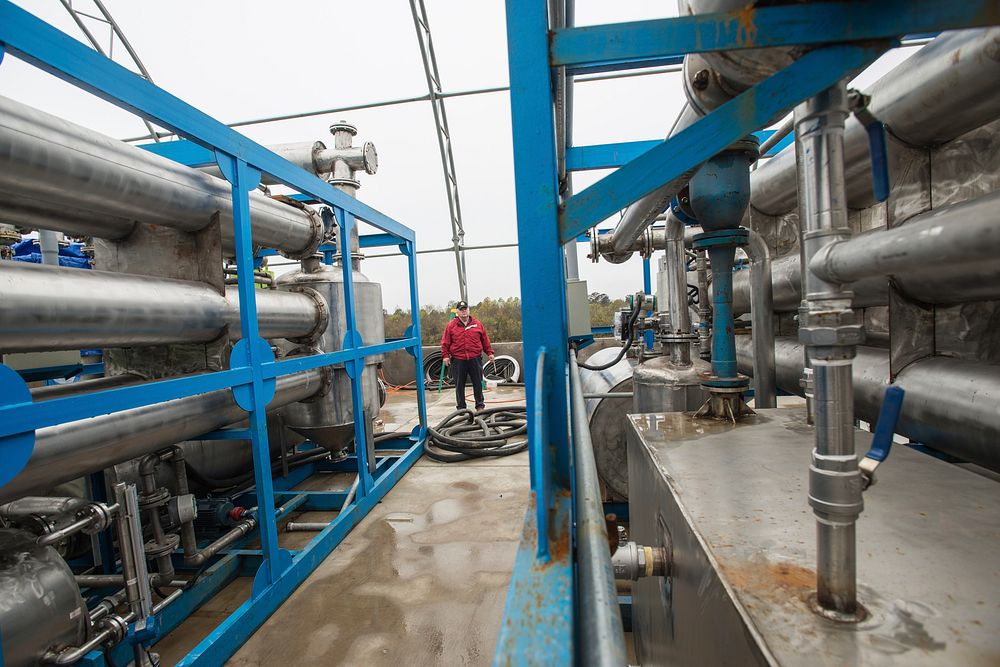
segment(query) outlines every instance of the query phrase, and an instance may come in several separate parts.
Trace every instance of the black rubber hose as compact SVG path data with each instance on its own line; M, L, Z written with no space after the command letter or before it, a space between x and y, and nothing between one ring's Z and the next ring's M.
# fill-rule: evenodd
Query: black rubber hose
M622 360L634 341L635 335L635 324L641 312L641 301L637 298L635 305L629 319L629 335L627 341L622 347L618 355L611 361L605 364L598 366L591 366L579 361L576 363L579 367L594 371L602 371L611 368Z
M428 438L425 444L425 453L432 459L443 462L457 462L476 458L506 456L524 451L527 447L527 418L525 405L492 408L478 412L468 409L457 410L446 417L435 427L428 429ZM520 436L525 438L512 443L507 441Z

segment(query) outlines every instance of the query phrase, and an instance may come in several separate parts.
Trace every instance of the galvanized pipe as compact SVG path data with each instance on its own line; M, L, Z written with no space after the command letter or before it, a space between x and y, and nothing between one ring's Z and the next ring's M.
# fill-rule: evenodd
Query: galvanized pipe
M34 450L25 468L10 482L0 488L0 503L31 494L37 495L57 485L221 428L245 418L246 413L236 405L231 389L222 389L143 407L58 425L37 430ZM272 410L310 397L322 388L322 370L312 370L276 378L276 394L267 407Z
M46 230L40 230L38 236L39 247L41 254L42 264L54 266L59 266L59 242L62 236L62 233Z
M852 361L861 332L851 309L851 295L841 284L827 280L804 268L799 336L806 345L809 363L813 371L815 442L809 474L809 502L816 516L817 538L817 607L824 613L846 621L856 619L857 609L856 521L863 508L861 480L855 448L852 391ZM825 245L850 238L844 189L843 134L847 111L846 83L842 81L796 107L794 112L798 162L802 262L805 268Z
M754 345L754 405L758 408L777 408L774 360L774 341L775 337L770 253L762 236L754 230L749 230L749 243L746 248L751 264L751 314Z
M0 221L115 240L127 237L136 221L167 226L191 233L208 227L218 213L224 252L233 252L232 203L229 183L12 100L0 97L0 202L12 201L8 208L0 204ZM257 191L250 193L253 243L291 253L303 253L323 240L322 224L304 211L278 202Z
M994 83L1000 79L1000 26L943 33L882 78L865 92L871 96L869 109L875 117L887 124L893 136L912 146L934 146L942 144L1000 117L1000 96L993 93ZM767 215L780 215L795 208L797 199L794 150L788 148L769 160L753 173L751 180L751 205ZM856 118L847 119L844 135L847 203L853 208L863 208L873 203L867 132Z
M905 390L906 394L896 432L918 443L922 443L961 459L996 471L1000 471L1000 393L1000 367L980 362L942 357L931 357L911 363L898 374L895 383ZM889 383L889 352L882 348L858 346L852 373L853 398L857 418L873 423L877 420L885 388ZM802 397L803 346L794 337L778 337L775 344L778 388ZM752 372L753 344L747 336L737 336L737 352L740 372Z
M608 543L607 530L590 432L581 379L575 351L569 354L572 409L572 430L574 447L575 495L578 577L580 589L580 602L578 627L582 629L579 650L581 664L619 667L627 664L622 625Z
M209 286L201 283L108 272L51 267L21 262L2 262L0 266L0 351L13 352L134 346L186 342L207 342L218 338L228 325L231 338L240 337L240 312L237 289L227 289L225 297ZM329 311L317 295L271 290L256 290L256 296L261 337L270 338L300 338L325 329Z
M826 246L810 260L810 270L824 279L840 283L849 283L866 278L892 275L903 292L911 294L910 281L918 293L922 283L937 284L943 279L970 283L971 288L1000 273L1000 191L951 206L939 208L915 217L898 227L868 234Z

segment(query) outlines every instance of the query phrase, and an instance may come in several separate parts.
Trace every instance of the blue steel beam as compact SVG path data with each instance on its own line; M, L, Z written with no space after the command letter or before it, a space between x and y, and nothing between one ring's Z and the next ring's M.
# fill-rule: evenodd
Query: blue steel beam
M664 140L646 140L628 142L570 147L566 152L567 171L580 171L617 168L626 164L651 149L663 143ZM790 133L761 157L771 157L793 143L794 139L794 133ZM775 130L761 130L753 133L762 143L774 134Z
M380 229L406 240L415 240L414 232L389 217L304 171L220 122L80 43L7 0L0 0L0 47L34 66L175 133L186 137L204 147L217 150L240 160L296 190L332 206L338 206Z
M880 56L884 46L834 46L812 51L794 63L724 104L708 115L569 199L565 203L560 222L560 242L567 243L611 215L699 165L733 143L787 112L802 100L814 95L841 79L865 67Z
M730 12L554 30L552 41L551 65L555 67L567 66L582 74L590 67L603 71L613 68L645 67L647 62L679 54L798 45L814 45L899 38L904 35L994 25L1000 22L1000 7L995 0L971 0L959 3L945 3L938 0L882 0L878 2L855 0L847 2L829 2L754 8L750 6Z

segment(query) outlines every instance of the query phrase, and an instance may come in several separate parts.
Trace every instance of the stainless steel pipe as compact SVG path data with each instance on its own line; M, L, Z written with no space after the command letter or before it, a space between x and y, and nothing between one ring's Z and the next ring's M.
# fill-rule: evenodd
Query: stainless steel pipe
M882 78L865 92L871 96L869 109L875 117L887 124L892 135L911 146L933 146L942 144L1000 117L1000 96L994 94L995 81L1000 80L1000 27L987 28L943 33ZM780 215L795 208L797 199L794 150L790 147L760 166L751 176L751 206L767 215ZM845 181L848 205L855 209L873 204L867 132L855 117L850 117L845 126Z
M13 352L136 346L184 342L205 342L217 339L228 325L231 338L240 337L238 291L233 286L223 296L209 286L201 283L108 272L51 267L23 262L1 262L0 267L0 351ZM329 312L318 295L270 290L255 290L261 336L267 338L300 338L325 329Z
M850 283L853 294L852 306L857 308L888 304L888 286L885 276L892 276L898 289L909 298L928 304L949 304L1000 298L1000 229L994 222L1000 218L1000 192L923 213L892 229L873 231L824 249L811 265L817 274L839 282ZM772 285L775 309L784 312L797 310L801 297L801 265L799 256L786 256L772 262ZM738 272L734 276L734 311L739 314L750 310L751 290L750 279Z
M0 488L0 502L6 502L27 495L38 495L57 485L221 428L245 418L246 414L235 402L231 390L223 389L143 407L58 425L37 430L34 450L25 468L10 482ZM312 370L276 378L276 394L267 407L272 410L310 397L322 388L322 370Z
M233 252L231 189L229 183L15 101L0 96L0 220L9 223L109 239L122 239L130 233L135 221L166 226L193 233L207 227L218 213L224 251ZM251 224L254 243L295 254L313 248L323 237L322 224L307 213L255 192L250 192Z
M570 376L572 411L572 432L574 447L577 551L578 573L580 588L579 627L585 628L579 649L582 664L615 667L627 664L627 659L614 575L608 545L607 531L597 470L580 375L575 352L570 351Z
M880 276L893 276L903 293L920 292L923 285L938 285L942 279L967 284L974 293L979 283L1000 279L1000 191L951 206L939 208L915 217L898 227L871 233L824 247L810 262L810 271L828 280L840 283L849 283L865 278Z
M754 386L754 407L759 408L777 408L774 360L774 342L775 338L773 297L770 253L762 236L754 230L748 230L749 243L746 250L751 262L750 276L751 286L751 313L754 344L753 378Z
M896 432L918 443L924 444L964 460L1000 472L1000 385L1000 367L980 362L940 357L931 357L911 363L898 374L895 384L905 390L906 394ZM858 345L852 371L854 404L857 418L874 424L877 419L885 388L889 382L889 353L884 349ZM803 346L794 338L778 337L775 345L778 388L802 397ZM741 372L752 372L753 343L745 336L737 336L737 356Z

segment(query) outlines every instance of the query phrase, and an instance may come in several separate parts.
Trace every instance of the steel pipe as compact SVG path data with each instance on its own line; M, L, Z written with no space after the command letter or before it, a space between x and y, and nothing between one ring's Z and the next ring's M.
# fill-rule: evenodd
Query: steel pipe
M931 357L911 363L898 374L895 384L904 389L906 393L896 433L969 462L1000 472L1000 409L1000 366L943 357ZM858 346L852 372L856 417L874 424L877 419L885 388L889 383L889 352L881 348ZM778 337L775 345L778 388L802 397L803 346L794 338ZM737 336L738 363L742 372L752 372L753 343L745 336Z
M966 283L973 292L981 282L997 278L1000 271L1000 229L996 222L1000 217L1000 191L951 206L943 207L915 217L898 227L871 233L824 247L810 262L810 270L824 279L840 283L848 283L869 277L893 276L902 292L910 294L925 285L936 285L943 279Z
M884 277L891 276L901 293L913 300L934 305L1000 299L1000 229L994 224L1000 215L1000 192L917 215L894 229L873 231L823 249L810 265L818 275L836 281L849 283L853 293L852 308L887 305L888 301L888 284ZM801 299L801 265L799 256L785 256L772 262L772 283L774 307L778 312L796 311ZM750 310L751 289L750 280L739 271L734 277L734 309L739 314Z
M572 429L574 448L575 493L578 576L580 591L579 627L587 629L582 635L580 651L588 665L617 666L628 664L613 570L608 544L607 530L587 411L583 395L582 382L575 352L570 351L570 370Z
M1000 79L1000 26L982 29L947 32L935 39L882 78L865 92L871 96L869 111L887 125L892 135L908 145L925 147L940 145L1000 117L1000 96L993 93L994 83ZM768 215L780 215L795 208L797 197L794 150L790 147L763 164L751 176L751 206ZM851 208L865 208L873 202L866 130L854 116L846 121L844 140L846 200Z
M30 494L38 495L57 485L221 428L245 418L246 413L236 405L231 389L222 389L129 410L58 425L37 430L34 450L24 469L10 482L0 488L0 502L6 502ZM322 388L322 370L311 370L276 378L276 394L267 407L272 410L310 397Z
M22 262L2 262L0 266L0 351L14 352L135 346L185 342L207 342L218 338L228 325L231 338L240 337L240 310L237 288L227 289L225 297L209 286L201 283L99 271L51 267ZM325 329L329 311L318 295L270 290L256 290L256 297L261 336L267 338L300 338Z
M209 225L218 213L224 252L233 252L232 197L229 183L12 100L0 96L0 221L51 230L117 240L128 236L135 222L163 225L188 232L198 231ZM324 239L323 225L306 212L271 199L259 191L250 192L251 224L254 243L294 254L306 252Z
M754 347L753 377L754 381L754 404L756 408L777 408L774 360L774 345L775 335L770 253L762 236L754 230L749 230L749 243L746 248L751 264L751 312Z

